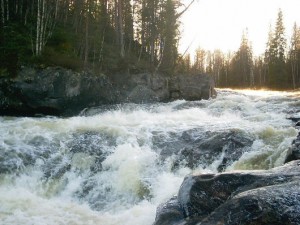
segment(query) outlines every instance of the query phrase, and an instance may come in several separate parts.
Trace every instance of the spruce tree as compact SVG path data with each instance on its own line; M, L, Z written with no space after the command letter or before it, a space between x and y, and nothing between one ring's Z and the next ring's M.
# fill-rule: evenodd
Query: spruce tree
M162 48L161 55L160 70L166 73L171 74L174 70L174 69L178 54L177 50L178 38L178 24L176 12L176 8L175 1L171 0L166 0L165 3L163 15L162 20L163 24L162 39Z
M293 89L296 89L297 86L300 85L300 77L299 73L300 59L300 29L297 25L296 22L293 27L293 31L291 40L291 44L289 54L289 60L291 67L291 71L292 85Z
M231 84L235 87L248 87L253 86L254 82L252 66L253 66L252 49L248 39L248 35L247 32L243 32L241 42L239 49L235 54L231 62L231 76L229 77L230 81Z
M270 86L272 88L285 88L287 85L287 77L285 65L286 58L285 56L286 51L286 47L285 28L283 22L283 14L281 10L282 9L279 9L276 24L275 29L271 43L270 50L271 55L270 56L269 68Z

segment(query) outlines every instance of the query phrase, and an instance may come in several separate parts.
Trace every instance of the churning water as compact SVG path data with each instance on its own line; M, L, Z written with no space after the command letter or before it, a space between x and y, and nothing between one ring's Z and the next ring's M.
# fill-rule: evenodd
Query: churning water
M185 175L192 173L202 173L241 169L266 169L283 164L289 146L297 133L288 117L300 113L300 93L251 91L218 90L218 98L193 102L181 101L166 103L141 105L127 104L86 110L81 116L69 118L46 117L40 118L22 118L0 117L0 224L7 225L129 225L149 225L153 223L157 206L176 194Z

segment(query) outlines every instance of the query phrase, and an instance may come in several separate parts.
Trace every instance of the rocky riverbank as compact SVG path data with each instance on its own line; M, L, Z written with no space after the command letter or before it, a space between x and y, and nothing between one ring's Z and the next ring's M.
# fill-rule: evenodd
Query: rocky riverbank
M201 75L187 76L181 75L169 77L161 75L155 75L147 73L131 75L127 74L117 74L110 76L100 75L96 75L86 72L76 72L58 67L51 67L44 69L38 69L26 67L19 71L18 76L13 79L0 78L0 115L29 116L33 116L38 114L49 115L59 115L69 116L76 115L85 108L107 104L113 104L130 102L137 103L164 102L179 99L194 100L207 99L216 95L213 79L207 75Z
M240 224L265 225L300 224L300 139L300 132L293 142L286 159L286 164L282 166L270 170L225 172L217 174L204 174L187 176L184 180L179 190L178 195L158 207L156 218L154 225L170 225L174 224L187 225L194 225L198 224L205 225L213 225L220 224L229 225ZM292 119L295 123L298 130L300 118L293 117Z

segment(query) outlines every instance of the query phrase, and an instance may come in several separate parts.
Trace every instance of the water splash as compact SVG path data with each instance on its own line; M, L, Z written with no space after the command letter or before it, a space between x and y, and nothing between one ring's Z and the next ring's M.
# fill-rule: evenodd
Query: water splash
M246 169L266 169L281 165L284 161L288 149L297 132L293 127L293 122L287 119L288 113L295 115L299 112L299 92L278 92L242 90L238 91L226 90L219 90L219 96L215 99L192 102L182 101L144 105L127 104L98 109L86 110L81 116L69 118L46 117L42 118L24 118L0 117L0 224L54 224L79 225L84 224L103 225L135 224L150 225L154 220L156 207L176 193L184 177L190 173L200 173L217 172L221 168L225 170ZM191 152L197 152L200 154L179 157ZM235 149L237 154L228 154ZM218 146L212 144L218 140ZM187 160L193 160L192 164Z

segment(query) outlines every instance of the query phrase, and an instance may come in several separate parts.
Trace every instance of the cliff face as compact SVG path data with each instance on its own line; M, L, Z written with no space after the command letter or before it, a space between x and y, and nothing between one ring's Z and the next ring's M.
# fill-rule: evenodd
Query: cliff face
M203 75L185 76L183 75L168 77L161 75L153 75L148 73L131 75L118 74L108 77L104 75L99 76L86 72L76 72L58 67L51 67L41 70L30 68L23 68L15 79L0 79L0 115L31 116L39 114L52 115L76 115L84 108L106 104L112 104L130 102L137 103L162 102L179 99L196 100L207 99L216 95L213 79L207 75Z

